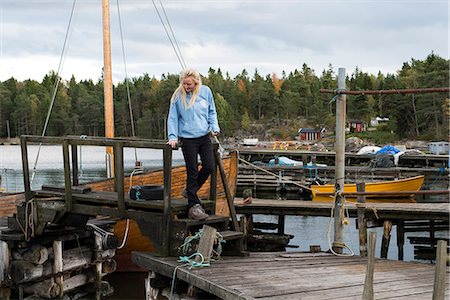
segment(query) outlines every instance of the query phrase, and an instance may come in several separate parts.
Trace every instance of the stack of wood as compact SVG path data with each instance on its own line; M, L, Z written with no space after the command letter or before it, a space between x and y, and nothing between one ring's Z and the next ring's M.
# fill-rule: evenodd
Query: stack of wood
M0 299L18 298L23 299L50 299L54 298L73 299L92 293L112 293L112 289L108 283L101 280L104 275L114 272L116 268L116 262L113 258L115 250L104 246L112 243L105 243L105 238L90 228L82 233L60 235L52 239L44 239L18 243L5 240L3 236L1 241L2 259L2 271Z

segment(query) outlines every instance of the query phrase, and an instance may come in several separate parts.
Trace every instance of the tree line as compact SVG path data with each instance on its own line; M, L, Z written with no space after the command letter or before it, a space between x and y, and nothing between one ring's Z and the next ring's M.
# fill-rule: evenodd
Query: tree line
M203 83L209 86L214 93L219 120L223 136L250 135L255 124L269 131L276 138L292 138L299 126L317 128L325 127L333 131L335 119L333 95L320 93L319 89L337 89L337 75L332 65L318 74L304 63L302 67L287 73L262 75L256 69L251 76L245 69L232 79L228 73L210 68L203 78ZM55 90L55 99L46 134L51 136L76 135L104 136L103 85L102 77L96 83L92 79L77 81L74 76L68 81L59 79L54 72L49 72L41 82L33 80L17 81L14 77L0 83L0 138L13 137L25 134L41 135ZM420 139L446 139L448 131L448 94L435 93L408 95L367 95L347 96L347 118L368 122L376 116L390 117L388 129L395 132L399 138ZM116 136L132 136L130 110L131 106L137 136L143 138L164 139L170 96L179 83L178 74L163 74L160 80L146 74L115 84L113 91ZM369 74L357 68L347 77L346 84L348 90L368 90L391 89L449 87L449 61L431 52L425 59L405 62L395 74Z

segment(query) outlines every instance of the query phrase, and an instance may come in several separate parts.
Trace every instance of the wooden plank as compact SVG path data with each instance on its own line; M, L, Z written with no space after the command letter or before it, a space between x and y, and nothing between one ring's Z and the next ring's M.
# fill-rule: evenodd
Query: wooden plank
M306 299L332 299L347 296L361 298L366 267L364 258L358 257L337 257L323 253L314 254L308 253L253 253L248 257L227 257L212 263L211 267L192 270L184 270L177 277L199 288L207 286L205 290L214 294L221 291L222 298L239 296L251 298L272 299L293 299L297 298ZM384 296L400 295L407 294L408 289L416 288L418 293L431 296L430 288L432 287L433 267L428 265L385 260L376 260L374 276L375 295L377 300L377 290L379 286ZM177 264L174 258L159 258L143 253L133 253L133 261L139 265L144 266L155 272L165 275L170 277ZM343 294L334 294L330 292L338 290ZM252 270L245 273L241 270Z

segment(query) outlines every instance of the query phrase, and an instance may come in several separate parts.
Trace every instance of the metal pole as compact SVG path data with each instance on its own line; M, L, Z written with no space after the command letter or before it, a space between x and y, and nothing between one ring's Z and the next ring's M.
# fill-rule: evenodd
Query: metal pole
M336 155L335 162L335 176L336 180L335 187L335 192L336 196L335 199L334 222L334 250L338 253L342 253L343 235L342 212L341 214L342 202L342 194L344 191L345 163L345 133L346 111L346 94L341 94L337 97L336 104L336 134L335 151ZM345 81L346 79L345 68L339 68L338 73L338 90L342 91L345 90Z

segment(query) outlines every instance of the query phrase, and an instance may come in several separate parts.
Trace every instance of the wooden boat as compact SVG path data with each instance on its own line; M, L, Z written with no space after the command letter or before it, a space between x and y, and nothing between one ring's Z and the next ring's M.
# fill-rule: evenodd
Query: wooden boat
M139 226L134 220L130 220L126 243L124 248L117 251L115 258L118 264L118 271L138 271L143 270L131 263L131 251L144 251L153 252L154 248L150 239L146 236L141 234ZM238 164L238 156L237 152L230 152L230 154L222 158L225 173L227 178L228 186L231 196L234 197L236 191ZM23 192L17 194L0 196L0 220L6 221L6 217L12 217L17 211L17 205L26 200ZM182 192L185 187L186 179L186 173L185 166L172 167L172 186L171 195L172 199L188 201L182 197ZM132 185L163 185L163 170L156 170L137 175L133 175L132 180ZM216 201L216 205L215 215L229 216L229 210L226 201L226 197L220 174L217 174ZM95 191L114 191L114 179L108 179L89 183L82 185L90 188ZM121 242L124 237L126 224L126 220L120 220L113 229ZM205 200L209 199L210 185L210 179L209 179L197 193L200 198ZM130 179L128 175L124 180L125 190L129 191Z
M117 271L140 271L140 268L131 263L131 251L142 251L153 252L154 248L150 239L142 234L138 225L134 220L129 220L129 230L125 247L117 251L115 257L118 264ZM234 197L236 191L238 167L238 153L235 151L222 158L225 173L227 177L228 186L231 196ZM182 197L182 192L185 188L186 180L186 170L184 165L172 168L172 186L171 195L172 199L188 201ZM132 186L137 185L163 185L163 170L156 170L150 172L133 176L132 181ZM221 177L217 173L216 202L215 215L229 216L229 209L226 202L226 197ZM114 179L109 179L90 183L83 185L95 191L114 191ZM210 187L210 177L197 193L200 199L209 199ZM127 221L121 220L116 225L114 230L120 241L123 240ZM124 182L126 191L130 189L130 178L126 176Z
M414 193L420 190L424 180L424 175L391 181L386 181L366 183L365 188L366 198L370 201L388 201L393 199L393 197L398 198L397 200L404 201L410 201L410 197L414 195ZM313 196L312 200L325 202L333 200L333 195L335 191L335 186L332 184L327 184L325 185L311 185L311 191ZM351 201L356 201L356 184L344 184L344 196Z

